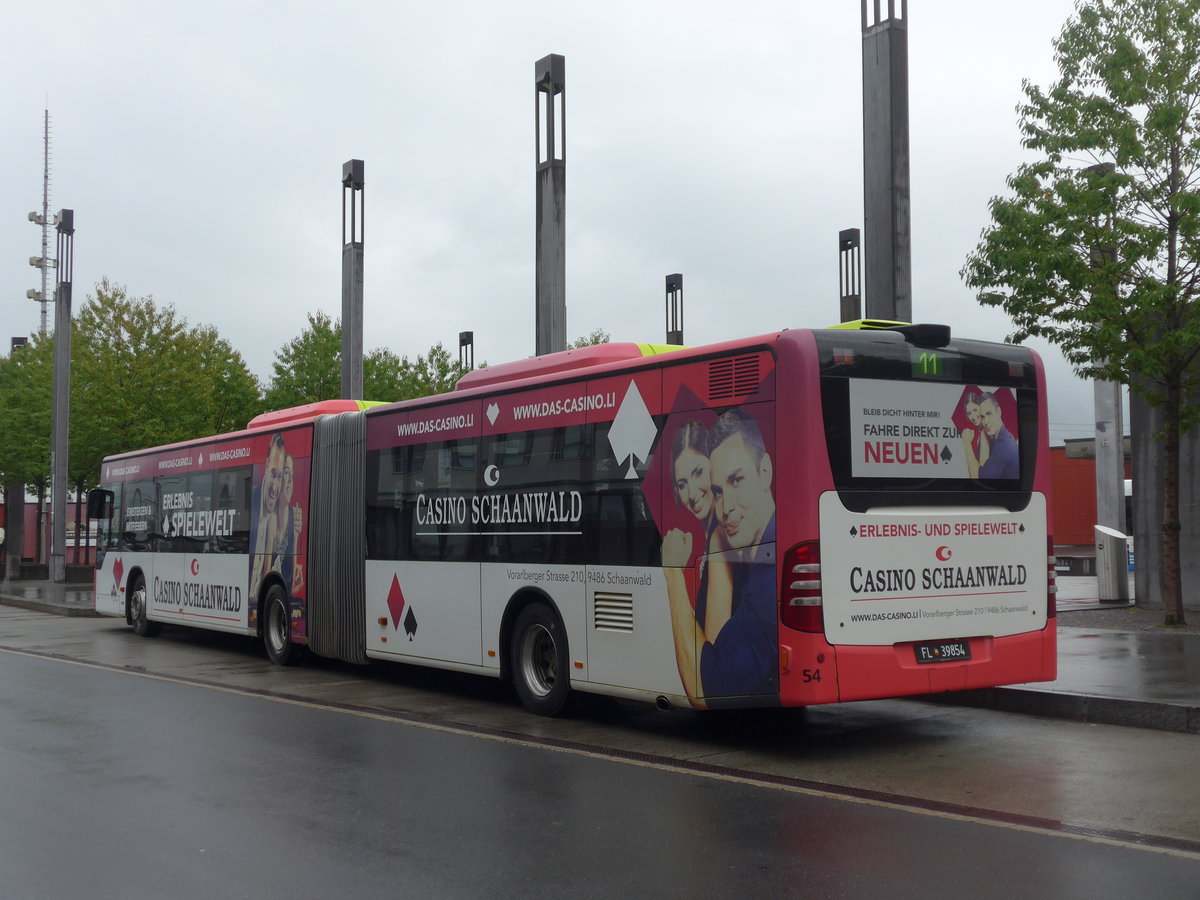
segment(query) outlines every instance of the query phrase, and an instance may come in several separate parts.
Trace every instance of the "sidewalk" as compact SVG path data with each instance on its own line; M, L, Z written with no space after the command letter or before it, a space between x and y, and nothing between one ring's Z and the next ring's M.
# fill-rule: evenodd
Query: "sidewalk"
M1068 627L1058 628L1058 678L1055 682L1001 687L920 698L924 700L1083 721L1200 734L1200 633L1136 632ZM62 585L40 581L0 582L0 604L67 616L95 616L90 585ZM1113 608L1097 601L1096 577L1058 577L1058 610Z
M1058 632L1058 677L1054 682L1019 685L950 694L937 700L944 702L1083 721L1200 734L1200 633L1161 631L1148 632L1065 626L1060 618ZM1061 611L1119 608L1123 604L1099 603L1096 576L1058 576L1057 610Z
M0 605L14 606L57 615L94 617L98 615L95 611L91 584L58 584L47 581L0 581Z

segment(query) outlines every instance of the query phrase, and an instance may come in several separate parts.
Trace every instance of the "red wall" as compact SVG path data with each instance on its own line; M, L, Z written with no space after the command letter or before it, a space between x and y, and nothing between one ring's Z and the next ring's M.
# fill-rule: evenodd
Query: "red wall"
M1095 459L1067 458L1065 447L1051 447L1051 464L1052 496L1050 520L1055 545L1093 545L1096 515ZM1130 464L1125 462L1125 477L1130 477Z
M33 562L37 553L37 502L26 501L24 512L24 546L22 556L23 560ZM74 503L68 505L68 534L66 550L66 560L67 564L88 563L94 561L94 554L86 545L86 540L81 538L77 553L73 533L76 511ZM0 498L0 526L7 528L7 521L5 505ZM43 541L43 547L49 547L49 522L47 513L46 532ZM87 524L85 503L79 502L85 529Z

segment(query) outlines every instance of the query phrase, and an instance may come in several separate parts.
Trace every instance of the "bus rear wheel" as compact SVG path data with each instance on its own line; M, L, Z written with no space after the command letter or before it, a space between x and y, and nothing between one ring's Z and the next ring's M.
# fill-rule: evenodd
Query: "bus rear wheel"
M290 606L287 594L280 584L274 584L268 589L264 602L263 623L263 640L268 656L273 663L280 666L295 665L300 660L301 647L292 643L290 636L291 627Z
M130 620L135 635L143 637L152 637L158 634L160 628L159 623L148 621L147 616L147 605L148 599L145 579L139 574L133 581L128 599Z
M554 716L563 711L570 697L569 669L567 640L561 621L552 609L541 603L533 603L523 608L517 618L513 632L510 655L514 685L519 698L527 710L539 715Z

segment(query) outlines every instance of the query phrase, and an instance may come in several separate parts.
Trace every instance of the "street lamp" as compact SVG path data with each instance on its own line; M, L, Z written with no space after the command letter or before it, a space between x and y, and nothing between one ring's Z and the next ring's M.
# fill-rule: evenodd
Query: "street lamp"
M681 272L665 276L666 330L666 344L671 345L683 345L683 276Z
M459 362L460 366L468 371L473 371L475 367L474 362L474 335L473 331L463 331L459 333Z
M341 398L346 399L363 400L363 271L365 256L365 166L364 160L352 159L345 162L342 169L342 341Z

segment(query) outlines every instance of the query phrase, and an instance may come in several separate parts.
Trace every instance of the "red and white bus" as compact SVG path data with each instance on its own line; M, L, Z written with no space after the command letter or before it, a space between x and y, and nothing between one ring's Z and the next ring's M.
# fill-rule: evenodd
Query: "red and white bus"
M142 635L168 622L261 637L276 663L292 663L303 650L348 661L395 660L511 679L529 710L557 714L573 690L693 707L801 705L931 693L1053 679L1056 675L1054 569L1046 516L1050 474L1043 364L1028 348L952 338L945 326L868 327L796 330L698 348L610 343L477 370L449 394L388 405L335 401L260 416L245 431L107 458L93 505L106 524L96 582L96 610L125 619Z

